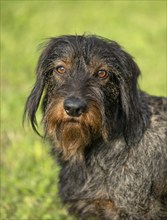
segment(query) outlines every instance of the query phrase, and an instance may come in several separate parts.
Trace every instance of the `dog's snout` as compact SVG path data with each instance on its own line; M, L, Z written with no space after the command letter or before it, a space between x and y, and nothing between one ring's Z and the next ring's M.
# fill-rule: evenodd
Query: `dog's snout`
M64 102L64 108L66 112L69 116L78 117L85 112L87 106L86 101L76 97L69 97L71 98L67 98Z

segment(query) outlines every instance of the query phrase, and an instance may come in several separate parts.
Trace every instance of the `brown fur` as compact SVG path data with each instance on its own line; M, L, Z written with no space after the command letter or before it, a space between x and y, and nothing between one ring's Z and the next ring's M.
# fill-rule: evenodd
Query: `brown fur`
M56 144L59 143L59 144L55 146L61 148L61 149L63 153L63 158L64 160L68 160L70 158L81 159L83 152L85 146L88 145L90 138L94 135L99 133L99 135L101 134L102 130L101 131L102 125L102 120L99 108L95 102L90 102L88 106L87 112L84 114L79 118L72 118L67 115L64 111L63 104L63 99L56 99L54 103L48 108L47 113L44 118L44 122L46 127L47 134L54 139ZM55 139L55 131L56 131L57 135Z

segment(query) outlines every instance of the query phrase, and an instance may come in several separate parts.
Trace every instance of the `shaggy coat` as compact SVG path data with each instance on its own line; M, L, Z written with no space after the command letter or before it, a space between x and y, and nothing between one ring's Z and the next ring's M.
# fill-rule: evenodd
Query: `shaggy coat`
M37 125L36 114L41 98L44 92L42 104L43 114L44 135L51 143L53 155L57 160L61 167L59 179L59 193L63 203L67 205L70 214L76 216L76 219L86 219L115 220L167 220L167 143L166 134L167 128L166 99L161 97L153 97L137 89L137 79L140 73L139 68L130 55L121 48L116 42L95 36L63 36L50 39L46 45L39 59L37 70L37 77L36 82L26 104L24 117L29 116L33 129L37 132Z

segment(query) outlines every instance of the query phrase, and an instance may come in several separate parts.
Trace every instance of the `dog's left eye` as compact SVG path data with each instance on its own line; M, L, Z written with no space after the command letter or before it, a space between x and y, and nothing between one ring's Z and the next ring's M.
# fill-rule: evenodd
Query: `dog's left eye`
M62 75L66 73L66 70L64 66L58 66L54 69L54 73L55 72Z
M103 79L107 78L109 74L108 73L106 70L99 70L97 73L97 77L101 79Z

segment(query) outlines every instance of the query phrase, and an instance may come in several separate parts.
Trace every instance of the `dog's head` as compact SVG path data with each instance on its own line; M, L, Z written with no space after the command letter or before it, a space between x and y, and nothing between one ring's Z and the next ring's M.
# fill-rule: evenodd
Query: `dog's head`
M37 77L35 85L27 101L25 109L25 117L27 113L33 128L37 132L36 110L37 111L43 92L45 93L43 100L43 118L45 135L50 137L62 151L66 159L84 150L85 146L89 146L98 139L102 138L107 141L122 135L128 144L133 140L140 136L139 134L142 129L140 125L140 106L137 89L137 78L140 72L138 67L130 55L123 50L116 42L108 40L95 36L64 36L50 39L40 57L37 68Z

